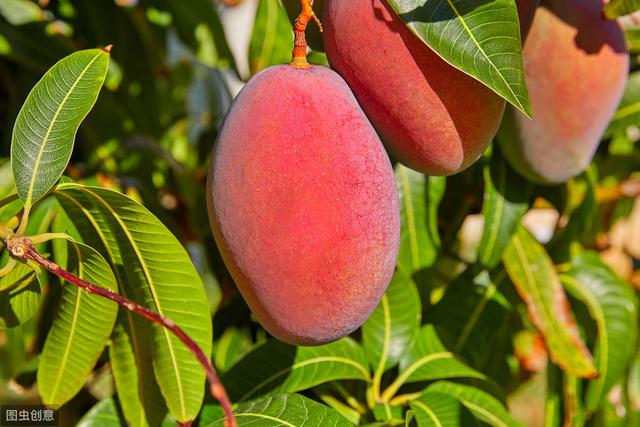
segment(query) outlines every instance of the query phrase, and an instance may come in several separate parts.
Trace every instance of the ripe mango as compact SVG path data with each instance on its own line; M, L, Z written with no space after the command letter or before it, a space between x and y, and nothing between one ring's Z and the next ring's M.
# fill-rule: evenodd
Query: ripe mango
M338 339L357 329L368 317L379 302L392 276L396 262L399 240L399 200L391 163L378 136L346 84L336 73L325 67L312 66L304 69L283 65L268 68L254 76L241 91L229 110L212 155L207 190L210 223L223 258L243 296L260 323L273 335L283 341L298 345L317 345Z
M616 21L606 21L602 16L603 0L545 0L537 10L523 50L526 77L534 118L530 120L512 108L508 108L498 139L506 156L517 170L529 179L542 184L560 183L583 172L591 161L602 136L622 97L628 74L629 58L622 30Z
M448 175L457 173L474 163L482 154L496 133L501 121L505 105L504 100L484 85L446 63L411 31L384 0L326 0L324 14L324 45L331 66L347 81L367 115L380 133L387 148L400 162L418 171L431 175Z

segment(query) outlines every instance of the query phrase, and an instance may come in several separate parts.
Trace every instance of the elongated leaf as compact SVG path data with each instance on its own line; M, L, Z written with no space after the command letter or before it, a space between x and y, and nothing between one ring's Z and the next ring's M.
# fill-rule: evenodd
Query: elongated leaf
M250 70L252 75L270 66L289 62L291 58L291 54L293 47L293 35L291 23L284 9L279 0L262 0L258 4L254 26L249 49L249 60Z
M418 398L409 402L419 427L442 427L446 426L451 427L464 426L469 424L462 424L463 408L458 400L448 395L434 392L428 392L423 394Z
M592 378L597 375L590 352L579 335L572 312L561 284L550 257L542 246L520 225L504 255L503 261L507 271L518 292L527 305L530 317L545 339L548 349L553 360L570 374L580 377Z
M142 427L159 425L168 412L153 372L151 332L151 326L144 320L125 310L121 310L112 334L109 350L109 357L118 395L124 416L129 426L134 427Z
M504 158L498 147L494 146L490 165L484 169L485 185L485 192L483 208L484 224L483 233L478 251L478 261L488 268L494 268L500 261L503 253L510 241L521 219L528 209L531 185L511 168Z
M417 271L430 267L435 262L440 244L437 221L438 207L443 196L446 183L445 179L441 177L427 177L398 163L395 169L395 173L397 182L401 206L401 234L398 258L398 264L400 268L406 275L411 276Z
M455 398L466 407L479 419L495 427L513 427L520 426L520 423L511 417L503 405L496 398L481 390L470 386L444 381L440 381L428 387L425 391L427 393L440 393Z
M45 15L42 9L34 2L27 0L2 0L0 3L0 14L12 25L17 26L27 24L33 22L41 21L45 19Z
M92 49L77 52L63 59L51 68L32 90L19 113L14 128L11 151L12 167L18 193L27 206L35 203L53 187L64 171L70 158L76 133L80 124L93 107L105 78L110 55L104 50Z
M386 0L413 32L447 62L485 84L525 114L531 117L531 109L524 77L520 31L517 9L514 0L497 0L486 2L458 0Z
M13 272L3 278L3 282L4 290L0 291L0 329L10 328L22 324L31 318L39 308L41 300L41 285L35 273L16 268Z
M73 285L65 283L61 302L43 348L38 369L38 389L43 402L50 405L63 405L78 393L102 352L111 333L117 315L118 307L116 303L94 294L90 294ZM104 259L96 251L80 243L70 242L69 261L66 269L84 280L113 291L117 291L117 283L112 271Z
M605 14L608 19L614 19L621 16L628 15L639 10L640 10L640 0L611 0L604 6L604 10Z
M362 327L363 345L369 362L379 376L388 369L396 365L416 337L419 331L421 315L421 307L419 294L413 281L400 272L396 272L386 292L378 306Z
M640 72L635 72L629 75L624 95L612 120L606 132L605 137L610 137L617 132L624 131L630 126L637 125L640 120Z
M290 392L304 390L322 383L342 379L369 380L369 371L363 349L354 341L347 337L333 343L316 347L295 347L273 340L256 348L244 357L223 376L223 381L233 402L244 401L275 391Z
M250 330L247 328L228 327L224 332L222 336L214 344L213 354L215 365L219 373L224 373L251 350L252 343Z
M572 260L571 269L561 274L561 280L571 294L585 303L597 325L598 332L595 351L595 361L599 375L597 379L589 383L585 402L587 410L592 412L596 410L613 385L621 379L634 350L637 336L638 301L631 285L618 277L593 253L586 253Z
M122 424L113 398L106 398L97 403L86 413L75 427L110 427L121 426Z
M336 411L312 400L297 394L281 394L241 405L235 410L238 426L283 427L348 427L353 426ZM201 425L208 427L224 427L224 419L209 421L203 419Z
M84 241L94 247L103 249L114 269L123 295L139 302L175 322L199 345L207 356L211 353L212 332L206 295L200 278L185 250L165 226L146 209L129 198L117 192L95 187L87 187L74 184L59 185L55 194L60 203L74 221ZM152 352L154 373L172 416L181 422L192 420L199 412L204 392L204 372L197 361L184 344L163 328L154 324L152 328ZM136 331L136 337L145 331Z
M400 374L398 377L398 382L407 383L437 379L460 377L466 377L483 379L484 375L467 366L462 362L452 353L445 348L438 337L433 325L426 325L422 329L413 346L400 363Z
M498 372L506 370L497 365L510 350L512 338L509 330L510 326L508 318L513 308L503 293L508 284L508 279L504 270L490 272L483 269L479 272L475 269L471 268L457 278L448 288L444 296L429 312L429 321L433 323L444 341L453 352L462 356L474 367L486 373L489 367L494 367Z

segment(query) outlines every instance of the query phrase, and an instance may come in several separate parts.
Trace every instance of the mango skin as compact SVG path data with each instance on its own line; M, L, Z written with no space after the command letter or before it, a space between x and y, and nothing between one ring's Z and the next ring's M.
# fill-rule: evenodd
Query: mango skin
M382 136L387 149L402 163L420 172L430 175L449 175L457 173L470 166L481 156L496 133L503 115L505 101L481 83L449 65L412 33L384 0L326 0L324 14L324 45L330 64L347 82L370 119Z
M398 195L392 166L380 140L344 81L329 68L314 66L303 70L284 65L267 68L252 78L238 96L229 110L211 159L207 190L210 224L224 260L248 305L265 329L280 340L297 345L317 345L336 340L354 331L367 319L379 302L392 277L398 252L400 220Z
M530 120L512 108L508 108L498 139L507 158L515 169L530 180L542 184L558 184L580 174L587 168L593 157L601 138L618 106L626 84L629 66L629 58L622 30L616 21L605 21L601 15L603 6L601 0L551 0L542 2L536 13L523 50L526 79L534 117Z

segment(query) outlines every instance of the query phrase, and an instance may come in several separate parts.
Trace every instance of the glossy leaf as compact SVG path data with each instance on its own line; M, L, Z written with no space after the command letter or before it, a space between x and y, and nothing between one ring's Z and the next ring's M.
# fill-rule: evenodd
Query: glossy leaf
M313 426L332 427L349 427L353 425L334 410L312 400L297 394L282 394L240 405L235 410L238 426L283 427ZM202 420L201 425L205 427L224 427L224 419L220 419L210 422Z
M411 276L418 271L430 267L435 262L440 244L437 221L438 207L443 196L447 180L441 177L429 177L399 164L395 168L395 172L401 207L401 233L398 257L398 266L406 275Z
M640 10L640 0L610 0L604 7L604 13L608 19L614 19L621 16L628 15L637 11Z
M484 173L485 183L485 191L483 208L484 224L483 232L478 252L478 261L487 268L494 268L500 261L503 253L510 241L521 219L527 211L529 205L528 201L531 189L530 183L523 178L510 167L498 147L494 146L490 166L485 167Z
M121 426L122 424L113 398L106 398L97 403L88 411L76 425L76 427L110 427Z
M605 135L610 137L617 132L624 132L630 126L636 125L640 120L640 72L635 72L629 75L624 95L613 118L610 123Z
M326 382L343 379L351 379L369 381L369 372L365 355L359 344L347 337L330 344L314 347L296 347L272 340L254 349L229 370L222 378L232 401L237 402L244 401L277 391L284 392L301 391Z
M411 401L410 406L414 412L414 416L419 427L464 427L461 423L463 414L463 409L458 400L445 394L430 392L423 394L418 398Z
M38 369L38 389L43 402L48 405L64 405L80 391L102 352L110 335L117 316L118 305L98 295L90 294L71 284L65 282L60 304L43 348ZM89 282L112 291L117 291L117 282L109 266L101 255L89 247L80 243L70 242L69 261L66 270Z
M18 194L28 207L36 202L52 188L61 176L70 158L74 143L76 133L80 124L90 111L96 101L106 75L110 56L105 50L92 49L77 52L63 59L51 68L32 90L19 113L14 128L11 151L12 167Z
M565 293L550 257L545 250L531 235L527 230L520 225L504 255L503 260L506 269L519 294L527 305L530 319L540 331L544 338L552 359L567 372L572 375L589 378L595 377L597 373L590 353L580 336L570 307Z
M522 425L514 419L500 402L492 396L481 390L470 386L444 381L440 381L428 387L425 391L427 393L440 393L455 398L468 409L480 420L489 424L495 427L516 427Z
M386 292L381 301L369 318L362 327L362 342L369 362L375 371L377 377L381 377L382 373L397 364L402 356L418 334L420 325L421 313L420 297L413 281L400 272L396 272Z
M261 0L258 4L254 26L249 49L249 62L251 74L253 75L265 68L274 65L288 63L291 59L291 54L293 47L293 35L291 22L290 22L285 10L279 0Z
M485 84L525 114L531 116L531 108L525 81L518 15L514 0L496 0L489 2L483 2L460 0L386 0L413 32L448 63Z
M613 385L621 379L633 353L637 336L638 301L632 286L620 278L593 253L585 253L572 260L571 269L561 274L561 280L571 294L585 303L591 316L595 320L598 330L594 355L599 377L588 385L585 403L588 411L594 412L606 396Z
M124 195L107 189L70 184L61 184L56 191L56 196L68 215L74 219L76 226L84 241L94 247L103 249L114 269L122 294L141 303L175 322L193 339L208 356L211 351L212 332L206 295L200 278L185 250L167 228L145 208ZM204 372L196 359L182 343L165 329L154 324L152 328L152 356L154 373L172 416L180 421L191 421L199 412L204 392ZM136 331L136 337L145 331Z
M439 379L459 377L477 378L483 379L484 375L468 367L453 354L444 347L437 334L433 325L426 325L422 329L414 344L401 361L400 366L400 372L397 381L401 383L407 383Z

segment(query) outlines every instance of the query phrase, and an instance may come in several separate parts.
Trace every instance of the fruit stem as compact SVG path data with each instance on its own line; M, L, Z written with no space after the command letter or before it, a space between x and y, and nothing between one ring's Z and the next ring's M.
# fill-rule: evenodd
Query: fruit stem
M225 427L237 427L237 423L232 409L232 405L227 393L218 376L212 363L195 341L188 336L186 332L172 321L126 298L119 294L88 282L72 274L53 262L41 256L29 238L17 236L6 238L4 243L12 256L11 261L19 260L23 262L33 261L61 279L82 289L90 294L95 294L115 302L122 307L143 317L167 329L183 342L188 349L198 360L205 370L210 386L211 395L222 405L225 416Z
M310 66L307 60L307 45L305 33L308 23L312 20L318 25L320 32L323 32L322 24L313 11L314 0L301 0L301 4L302 10L300 14L294 22L294 46L291 65L297 68L307 68Z

